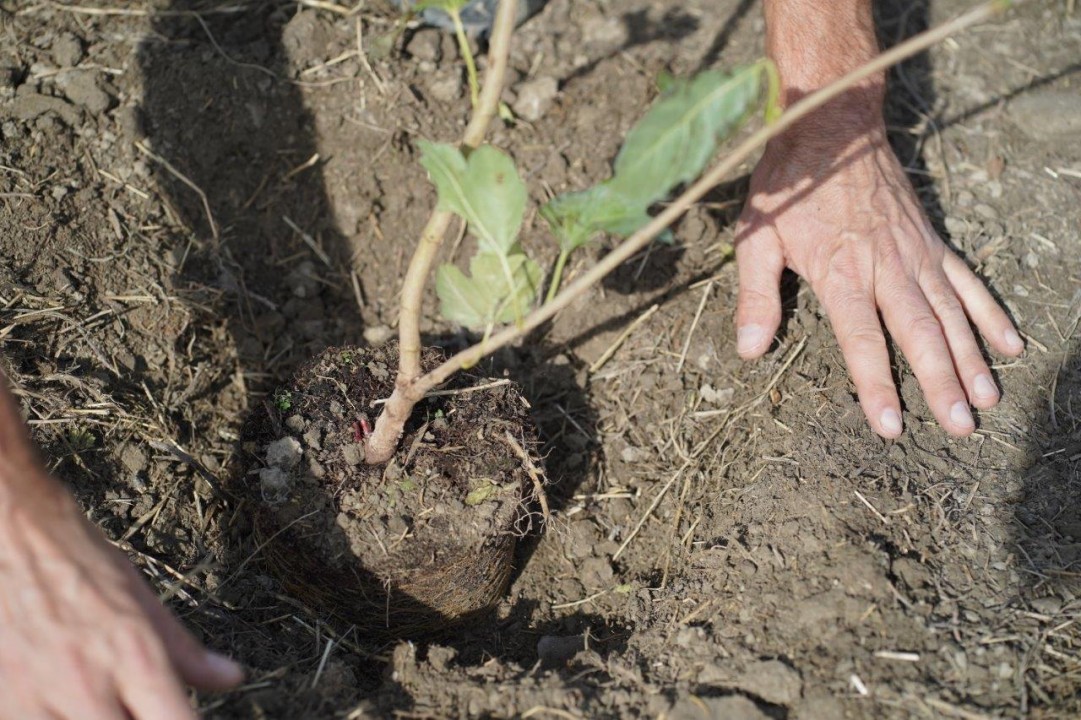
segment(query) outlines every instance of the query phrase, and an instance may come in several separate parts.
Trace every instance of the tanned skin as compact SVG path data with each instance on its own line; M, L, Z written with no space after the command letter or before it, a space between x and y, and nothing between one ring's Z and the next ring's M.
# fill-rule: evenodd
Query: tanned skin
M0 687L0 717L4 720L188 720L195 718L182 683L208 690L228 689L243 680L243 670L229 659L206 651L159 601L125 556L109 545L99 530L88 522L67 490L47 475L25 431L5 377L0 372Z
M752 196L741 218L736 248L740 279L738 352L747 359L761 356L770 345L781 318L779 280L786 265L808 281L828 312L871 427L885 437L898 437L903 427L879 315L912 365L936 418L950 434L967 435L975 428L969 407L988 408L1000 397L968 324L971 319L993 348L1006 355L1019 355L1024 346L1008 318L968 267L945 247L929 224L898 161L886 143L882 109L884 81L880 76L830 104L770 143L752 177ZM226 689L242 681L241 669L226 658L205 651L158 601L132 567L83 516L74 500L43 468L23 428L14 401L0 380L0 720L191 720L194 716L183 690L183 682L204 689ZM874 56L876 49L869 0L765 0L769 53L780 69L786 103L820 87Z
M910 363L936 419L953 436L968 436L976 427L969 407L985 409L996 405L1000 395L970 327L970 319L994 350L1011 357L1023 352L1023 342L1006 314L966 264L946 247L929 222L897 158L888 146L882 110L885 79L880 75L812 114L769 143L751 178L751 196L737 227L736 248L740 287L737 314L737 350L744 359L757 358L768 350L781 320L779 281L786 266L808 281L829 316L869 424L881 436L894 439L902 433L902 418L882 327L883 323ZM870 0L765 0L767 52L780 70L783 102L789 103L862 65L877 53Z

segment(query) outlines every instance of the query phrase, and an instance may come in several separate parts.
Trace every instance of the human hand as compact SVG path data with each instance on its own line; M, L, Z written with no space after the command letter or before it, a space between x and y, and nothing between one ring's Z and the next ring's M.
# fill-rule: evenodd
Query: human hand
M892 379L882 322L907 358L938 422L952 435L967 436L976 428L969 405L984 409L997 405L999 393L969 324L970 319L993 348L1009 357L1019 355L1025 346L1010 320L976 275L945 246L932 227L888 142L880 115L859 128L842 118L839 132L823 129L820 123L799 125L770 142L751 179L751 195L737 228L736 247L739 281L737 352L746 359L760 357L770 345L781 320L780 277L786 266L807 280L824 307L834 329L865 414L872 428L883 437L896 438L903 432L899 401Z
M224 690L241 682L244 672L231 659L206 651L159 601L124 556L107 544L102 534L85 519L75 501L24 452L6 452L5 431L0 434L0 466L0 686L0 720L192 720L195 716L180 681L204 690Z

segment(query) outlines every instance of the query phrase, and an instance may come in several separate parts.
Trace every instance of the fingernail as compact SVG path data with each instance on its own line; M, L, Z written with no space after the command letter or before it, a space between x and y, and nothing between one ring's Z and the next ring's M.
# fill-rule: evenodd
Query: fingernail
M882 412L880 418L880 424L883 431L890 435L897 436L902 432L902 423L900 415L896 410L889 408Z
M950 419L952 423L959 427L965 428L974 427L974 421L967 403L958 400L951 408L950 413Z
M244 677L244 671L242 666L233 660L221 654L211 651L206 651L205 662L212 673L223 678L231 678L238 681Z
M737 352L744 355L757 349L762 345L766 338L766 334L765 330L762 326L755 324L742 326L738 331L737 338Z
M1003 335L1005 343L1010 350L1014 352L1021 352L1024 348L1024 344L1017 331L1012 328L1005 330Z
M997 388L990 376L985 374L981 374L976 376L973 382L974 393L978 398L987 399L997 398L999 393Z

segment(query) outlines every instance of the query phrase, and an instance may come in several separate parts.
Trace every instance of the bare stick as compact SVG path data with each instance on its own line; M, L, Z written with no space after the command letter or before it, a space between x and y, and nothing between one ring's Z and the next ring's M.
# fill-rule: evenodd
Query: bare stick
M626 240L562 291L551 301L531 312L521 323L506 327L483 341L451 357L441 365L415 381L419 394L446 381L455 371L473 365L486 355L524 336L556 314L639 251L768 141L790 127L799 120L863 80L934 45L957 32L989 19L1024 0L991 0L944 24L913 37L838 80L793 104L776 121L754 133L675 200L649 223Z
M405 423L414 405L434 384L407 400L399 390L412 387L422 372L421 363L420 319L424 291L431 267L441 246L452 216L450 212L436 209L432 214L422 233L421 239L408 267L403 283L399 315L399 372L394 393L378 419L373 433L367 441L366 454L369 463L385 463L393 454ZM509 55L510 42L517 14L517 0L500 0L493 28L489 50L490 68L486 75L484 86L463 136L462 144L475 149L482 142L491 121L498 111L498 103L503 91Z

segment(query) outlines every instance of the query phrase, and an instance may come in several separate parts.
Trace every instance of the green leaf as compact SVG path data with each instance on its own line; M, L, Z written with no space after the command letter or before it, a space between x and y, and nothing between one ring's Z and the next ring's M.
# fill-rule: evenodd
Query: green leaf
M482 329L496 322L510 322L522 318L534 298L543 276L539 266L519 251L509 255L480 252L470 262L470 278L453 265L445 264L438 268L436 278L436 290L441 302L440 311L447 319L472 329Z
M481 251L507 255L514 249L523 218L527 199L527 192L510 157L490 146L482 146L470 153L468 159L453 145L419 141L419 146L422 152L421 164L426 168L438 191L440 209L448 210L462 216L478 239Z
M554 198L541 208L540 213L560 240L560 249L569 252L583 245L599 232L605 232L620 237L629 236L652 220L647 211L649 206L638 203L622 195L609 183L603 183L583 191L563 194ZM670 234L667 230L662 240L670 238Z
M483 290L462 273L455 265L443 264L436 271L436 291L440 301L440 311L445 318L465 327L474 328L483 327L489 323L490 303Z
M493 302L491 320L505 323L520 320L525 314L536 295L542 280L542 271L538 265L522 253L517 253L505 256L488 253L479 253L471 259L470 268L474 283L488 289Z
M758 98L763 69L762 64L756 64L727 75L717 71L704 72L689 80L671 82L667 92L630 131L614 164L614 176L609 182L616 193L638 207L647 207L664 198L677 186L699 176L716 151L717 144L731 133L753 108Z
M411 12L417 13L429 8L438 9L448 13L461 10L468 4L469 0L420 0L412 4L406 3L405 4Z

